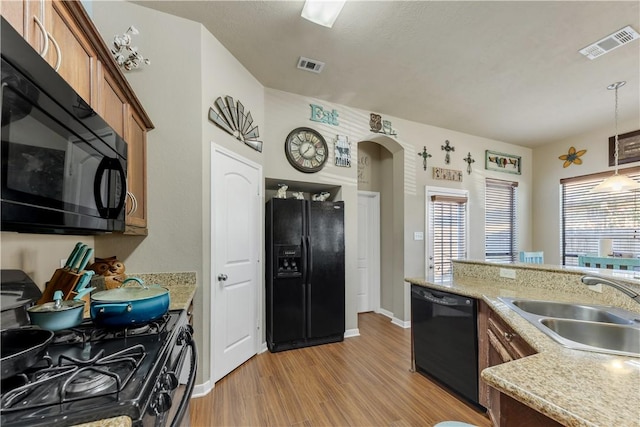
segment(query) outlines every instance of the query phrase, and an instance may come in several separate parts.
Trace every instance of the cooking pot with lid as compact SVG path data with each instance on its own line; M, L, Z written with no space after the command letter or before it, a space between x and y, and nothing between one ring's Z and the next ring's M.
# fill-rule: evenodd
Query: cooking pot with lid
M55 301L33 306L27 309L30 318L31 324L53 331L57 331L74 327L78 325L82 322L83 318L85 302L81 300L72 300L62 301L63 292L58 290L54 294L54 300Z
M167 313L170 303L169 290L156 285L148 287L140 278L127 278L119 288L99 292L91 294L90 311L93 322L97 325L103 327L124 327L145 324L161 318ZM127 282L136 282L138 286L134 287L125 286Z

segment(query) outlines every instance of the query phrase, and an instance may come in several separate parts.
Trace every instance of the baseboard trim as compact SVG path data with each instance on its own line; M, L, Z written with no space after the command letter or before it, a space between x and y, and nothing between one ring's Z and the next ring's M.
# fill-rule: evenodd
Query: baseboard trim
M375 310L375 312L383 315L391 319L391 323L402 328L406 329L411 327L411 322L409 321L404 321L395 317L394 317L393 313L387 310L380 308L381 309Z
M411 327L411 322L409 321L405 321L395 318L393 318L391 322L393 324L402 328L406 329Z
M344 336L344 338L349 338L353 337L360 336L359 329L357 328L353 328L355 329L350 329L345 331Z
M194 387L193 393L192 394L192 398L204 397L208 394L213 390L214 386L208 379L205 383L201 384L196 384Z
M380 308L373 311L375 311L375 312L383 315L391 319L393 319L393 313L387 310Z

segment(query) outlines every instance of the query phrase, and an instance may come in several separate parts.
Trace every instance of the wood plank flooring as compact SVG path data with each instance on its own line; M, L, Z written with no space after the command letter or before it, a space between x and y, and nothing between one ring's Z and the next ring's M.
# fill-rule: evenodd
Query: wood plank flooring
M457 420L483 427L490 427L489 419L477 409L461 401L444 388L420 374L410 372L410 330L397 327L385 316L373 313L359 314L360 337L347 338L344 342L274 353L266 352L255 356L217 383L208 396L191 400L191 425L199 427L220 426L368 426L431 426L443 420Z

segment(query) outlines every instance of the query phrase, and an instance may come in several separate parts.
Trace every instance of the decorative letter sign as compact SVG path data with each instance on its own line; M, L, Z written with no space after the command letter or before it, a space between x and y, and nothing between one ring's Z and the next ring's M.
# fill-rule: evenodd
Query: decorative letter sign
M335 126L339 126L338 117L338 112L334 109L330 112L324 110L322 106L319 106L314 104L310 104L311 108L311 115L310 120L317 122L324 123Z

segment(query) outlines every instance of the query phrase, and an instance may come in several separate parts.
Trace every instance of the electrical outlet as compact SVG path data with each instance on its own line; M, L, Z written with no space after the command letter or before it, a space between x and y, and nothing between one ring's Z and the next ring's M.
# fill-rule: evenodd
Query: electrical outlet
M61 259L60 262L60 266L62 269L65 265L67 260L65 259Z
M420 241L424 240L424 233L422 232L414 232L414 240L416 241Z
M600 293L602 293L602 285L601 283L597 283L599 284L587 286L588 289L595 292Z
M516 277L516 271L513 269L500 268L500 277L512 279L515 279Z

